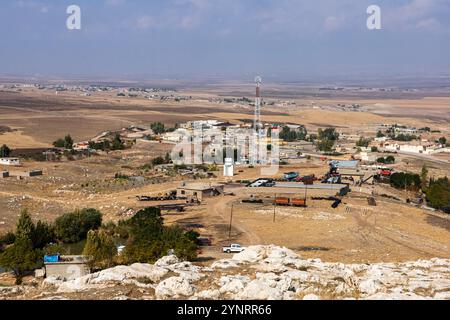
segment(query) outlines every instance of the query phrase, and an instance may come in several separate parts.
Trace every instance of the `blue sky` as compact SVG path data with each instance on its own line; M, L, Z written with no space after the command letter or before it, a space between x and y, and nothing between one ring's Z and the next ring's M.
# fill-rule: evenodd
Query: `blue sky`
M444 0L196 0L2 0L0 4L0 74L72 75L149 77L178 75L187 76L221 76L233 78L256 74L292 78L390 74L429 74L450 73L450 1ZM66 7L72 4L80 5L82 12L82 30L72 31L66 29ZM380 5L382 12L382 30L370 31L366 28L367 7L372 4Z

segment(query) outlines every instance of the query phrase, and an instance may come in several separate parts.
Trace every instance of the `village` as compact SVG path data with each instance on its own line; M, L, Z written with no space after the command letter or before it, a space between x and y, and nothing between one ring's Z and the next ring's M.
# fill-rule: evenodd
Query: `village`
M134 245L121 226L152 210L157 210L164 222L164 228L181 228L185 233L195 237L196 249L177 249L178 255L204 268L210 261L220 263L232 253L251 254L252 250L279 250L267 246L285 247L305 259L322 259L330 263L363 264L391 263L439 257L448 258L449 247L447 194L441 192L447 188L450 150L448 128L440 124L433 129L427 121L421 126L401 123L396 119L385 121L372 121L363 125L347 126L298 120L288 121L284 115L269 116L271 111L282 106L284 112L331 112L337 115L365 113L363 104L336 103L333 108L315 103L306 107L299 106L299 102L261 97L261 84L257 82L256 98L205 98L197 93L184 93L171 90L108 87L87 89L56 86L44 89L34 86L22 88L28 95L47 90L56 99L78 99L80 90L84 92L81 99L120 98L144 103L150 91L164 96L153 97L154 103L219 105L224 108L236 107L244 113L230 118L206 114L178 121L127 121L129 125L93 133L89 138L77 139L78 133L65 130L52 143L52 147L16 148L5 143L0 149L0 202L4 210L0 220L0 231L6 244L19 219L27 212L33 219L58 230L60 224L79 215L101 215L101 226L92 235L99 236L108 230L113 243L107 266L143 261L131 251ZM43 249L46 254L40 258L41 267L23 278L24 283L42 281L56 288L77 278L89 278L105 267L104 262L91 261L86 252L89 235L87 230L82 236L72 237L56 234L57 247L48 243ZM19 128L4 127L4 136L23 134ZM5 272L0 278L0 282L12 284L15 280ZM189 241L174 246L189 246ZM436 298L443 293L435 291ZM373 292L369 289L363 297Z

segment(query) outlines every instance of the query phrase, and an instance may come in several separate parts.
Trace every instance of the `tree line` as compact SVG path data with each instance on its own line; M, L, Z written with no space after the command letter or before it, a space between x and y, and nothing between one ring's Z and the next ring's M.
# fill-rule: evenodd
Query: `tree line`
M25 209L21 213L15 231L0 236L0 267L13 272L16 278L16 283L20 284L24 276L36 269L43 267L43 255L64 253L63 245L79 242L86 239L83 254L90 257L90 266L94 271L120 264L130 264L138 262L147 263L152 263L164 256L171 250L181 259L190 260L196 258L199 242L198 238L199 234L193 231L187 231L177 225L165 226L160 209L155 206L138 211L131 219L119 221L116 225L113 221L102 225L102 213L95 209L84 209L65 214L59 217L52 223L38 221L34 223L29 213ZM118 254L116 244L118 240L125 241L126 246L122 255Z

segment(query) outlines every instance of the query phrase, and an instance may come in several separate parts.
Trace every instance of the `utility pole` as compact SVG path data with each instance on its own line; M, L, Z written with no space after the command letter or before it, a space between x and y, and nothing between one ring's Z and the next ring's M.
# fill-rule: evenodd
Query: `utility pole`
M230 221L229 228L229 241L231 238L231 229L232 225L233 211L234 204L232 204L231 207Z
M276 202L277 196L275 193L274 204L274 208L273 221L275 224L276 209L277 204Z
M305 208L307 206L306 201L307 203L307 191L308 187L307 183L303 182L305 186Z

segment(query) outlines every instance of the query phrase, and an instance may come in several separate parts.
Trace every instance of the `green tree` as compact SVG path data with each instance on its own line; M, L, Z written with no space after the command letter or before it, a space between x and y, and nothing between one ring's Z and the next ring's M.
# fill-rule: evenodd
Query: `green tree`
M0 157L9 157L11 153L11 149L5 144L0 147Z
M65 146L65 140L60 138L61 139L59 139L54 142L53 143L54 147L60 148L64 148Z
M426 197L428 204L435 208L442 210L447 213L450 213L450 181L446 176L445 178L441 178L435 181L430 179L430 183L426 191Z
M35 248L41 249L43 248L48 244L57 240L56 239L54 228L51 224L46 223L39 220L36 224L34 230L31 240L32 240L33 246Z
M339 136L339 133L337 133L335 128L329 128L323 129L319 128L318 131L318 136L319 140L330 140L334 141L338 140Z
M421 188L423 192L425 192L427 188L428 178L428 169L426 165L424 164L422 167L420 178L421 178Z
M154 122L156 123L152 123L151 126L150 126L153 132L158 135L164 133L165 131L165 127L163 123L159 122Z
M447 139L444 137L442 137L438 139L438 142L444 146L446 146L447 142Z
M325 152L329 152L333 150L333 147L335 142L332 140L324 139L326 140L318 140L317 143L317 148L321 151Z
M20 216L18 222L16 226L16 238L21 238L25 239L32 240L33 236L35 232L35 226L31 218L31 217L26 209L23 209L20 214Z
M395 162L395 157L391 156L387 156L385 162L387 164L394 164Z
M339 133L335 132L335 128L329 128L323 129L319 128L318 131L318 140L316 144L319 150L324 152L328 152L332 151L335 143L338 139L339 137Z
M70 134L69 134L65 136L64 139L61 138L52 143L54 144L53 145L58 148L72 149L73 147L74 142Z
M356 142L356 146L359 147L366 147L366 149L369 145L371 141L371 139L366 139L362 137L360 137L360 139Z
M401 189L406 188L414 190L418 190L420 187L421 183L420 176L417 174L408 173L402 172L398 172L393 174L390 176L390 183L393 187Z
M55 230L56 238L61 241L65 243L75 243L86 238L87 234L89 230L94 230L98 229L101 225L102 221L102 213L95 209L82 209L71 213L67 213L59 217L55 221Z
M385 137L385 136L380 129L377 133L376 137L379 138Z
M65 144L64 142L64 147L67 149L72 149L73 147L74 142L71 136L69 135L71 134L69 134L65 136L64 140Z
M13 245L6 248L4 252L0 256L0 266L5 269L13 271L16 279L16 284L18 285L22 283L22 278L29 272L41 266L42 266L42 255L40 251L33 248L32 241L22 237L18 237L15 241Z
M176 225L168 227L164 227L159 207L151 207L142 210L129 220L121 222L119 225L128 229L129 237L123 254L124 258L127 263L141 262L146 263L152 263L163 256L167 254L171 248L179 258L191 260L196 257L197 251L196 234L192 233L185 233L183 229Z
M112 142L111 150L122 150L124 149L124 145L122 141L119 133L116 133Z
M91 269L100 269L109 268L114 265L114 259L117 255L117 248L112 237L106 232L100 229L96 231L92 230L88 232L87 236L87 240L83 251L83 255L91 257L90 264Z

